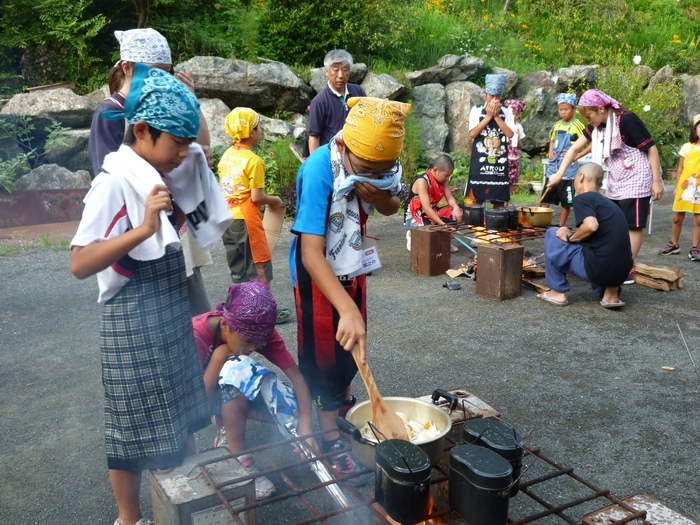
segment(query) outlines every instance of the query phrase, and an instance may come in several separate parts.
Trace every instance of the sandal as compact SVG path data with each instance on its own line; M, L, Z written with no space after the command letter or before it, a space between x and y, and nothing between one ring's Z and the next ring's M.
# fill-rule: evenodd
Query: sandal
M538 298L543 301L552 305L560 307L564 307L568 305L569 304L568 300L563 301L557 301L549 297L548 292L549 291L547 291L540 294L537 294L537 298Z
M669 242L664 248L659 250L658 253L660 255L667 255L676 254L680 253L680 249L679 245L675 244L671 241L669 241Z
M692 261L700 261L700 249L696 246L692 246L689 252L688 258Z

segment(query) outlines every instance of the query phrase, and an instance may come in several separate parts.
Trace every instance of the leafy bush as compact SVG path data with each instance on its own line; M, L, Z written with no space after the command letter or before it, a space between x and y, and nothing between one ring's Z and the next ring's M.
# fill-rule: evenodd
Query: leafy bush
M28 173L33 169L44 163L44 159L47 152L64 144L65 138L61 136L59 132L69 129L62 127L59 123L55 122L45 128L44 133L48 135L43 145L37 145L35 135L36 128L31 116L18 115L16 121L0 119L0 140L13 140L24 151L6 160L0 160L0 186L10 193L17 178Z
M280 197L287 208L287 216L294 216L296 209L296 178L300 163L290 150L286 140L279 140L271 142L263 140L256 148L256 152L264 161L267 169L265 177L265 192L269 195L275 195Z
M410 112L405 120L405 132L403 148L399 158L401 162L403 172L402 179L402 183L411 184L417 176L420 173L429 167L429 163L425 156L425 152L423 148L421 135L422 131L420 125L417 124L414 112Z

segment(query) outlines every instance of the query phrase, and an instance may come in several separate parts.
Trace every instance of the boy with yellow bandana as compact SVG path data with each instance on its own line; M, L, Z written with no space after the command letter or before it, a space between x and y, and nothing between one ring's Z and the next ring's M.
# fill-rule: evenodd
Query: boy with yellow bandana
M358 344L362 361L366 361L366 276L362 272L362 235L367 217L375 208L383 215L395 214L400 204L398 193L401 187L401 166L398 158L403 147L405 118L411 108L409 104L367 97L349 98L350 111L343 129L326 145L319 147L300 168L297 180L297 214L291 231L295 235L290 252L290 270L295 291L297 312L299 367L309 386L322 430L335 429L338 410L344 401L346 390L358 370L350 351ZM356 466L348 452L331 457L331 463L340 474L352 474ZM321 447L324 453L345 448L336 431L324 434ZM354 477L358 485L369 480Z

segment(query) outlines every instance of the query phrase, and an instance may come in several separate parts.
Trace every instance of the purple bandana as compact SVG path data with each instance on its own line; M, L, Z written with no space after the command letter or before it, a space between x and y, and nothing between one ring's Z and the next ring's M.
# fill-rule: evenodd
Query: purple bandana
M579 106L590 107L604 106L603 107L611 106L616 109L620 109L620 105L619 102L598 89L590 89L582 95L579 101Z
M508 99L503 102L503 105L511 109L515 113L523 113L525 104L521 101L516 99Z
M277 304L267 285L259 280L255 280L246 283L234 284L230 286L227 304L221 303L217 304L216 310L221 312L226 325L248 341L267 341L274 331L277 314Z

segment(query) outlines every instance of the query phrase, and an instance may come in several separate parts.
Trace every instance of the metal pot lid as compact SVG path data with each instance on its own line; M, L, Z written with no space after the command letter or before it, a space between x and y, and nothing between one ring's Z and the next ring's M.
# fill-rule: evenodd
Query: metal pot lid
M381 467L394 480L407 482L422 481L430 477L430 459L426 452L416 445L407 441L396 439L390 439L392 440L384 441L377 445L375 455L375 459L377 466Z
M477 438L489 447L495 450L512 451L521 450L523 445L523 438L515 429L499 421L484 419L473 419L465 422L463 429L463 438L467 441L474 442Z
M510 463L496 452L488 448L475 445L464 444L453 448L450 453L450 469L460 473L476 487L493 490L502 490L508 488L512 482L512 467Z

